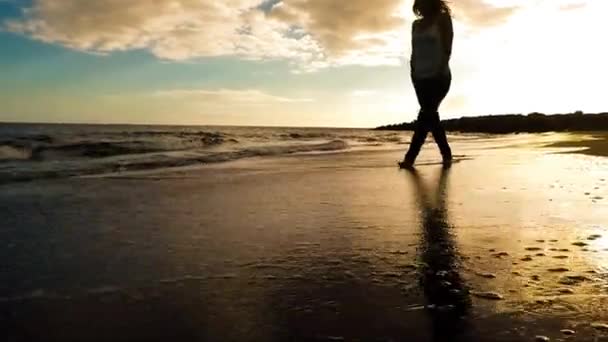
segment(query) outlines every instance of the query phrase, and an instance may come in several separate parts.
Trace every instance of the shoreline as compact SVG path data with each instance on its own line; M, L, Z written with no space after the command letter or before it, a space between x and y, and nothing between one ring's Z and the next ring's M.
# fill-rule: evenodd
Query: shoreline
M242 161L247 163L273 159L296 158L302 158L327 155L332 156L353 155L398 152L405 152L410 144L405 142L401 144L387 144L383 146L372 146L364 147L358 146L341 149L322 151L314 151L292 152L281 155L273 155L263 156L255 155L229 160L224 160L200 162L197 157L180 165L166 167L159 163L157 167L139 168L134 165L130 169L113 171L85 170L62 173L58 171L50 171L37 174L11 174L8 178L0 180L0 186L14 184L74 178L99 178L107 176L115 177L144 174L164 173L185 170L193 170ZM508 139L508 146L530 147L541 150L550 148L563 149L579 148L578 150L566 151L557 151L557 153L578 154L601 157L608 157L608 133L594 131L590 132L558 132L506 134L472 133L448 133L449 142L456 145L469 140L473 142L477 139L490 140ZM436 148L431 136L429 137L425 146L432 149ZM550 138L548 142L542 142L546 138Z

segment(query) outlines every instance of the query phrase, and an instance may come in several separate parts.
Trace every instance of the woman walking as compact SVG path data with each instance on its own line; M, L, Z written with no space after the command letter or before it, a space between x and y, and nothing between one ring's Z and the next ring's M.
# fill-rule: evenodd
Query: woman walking
M449 65L452 50L453 30L450 9L445 0L414 0L413 11L417 17L412 26L412 54L410 63L411 69L411 77L420 107L415 130L409 149L403 161L399 165L403 168L412 168L429 132L431 132L441 152L444 164L450 164L452 160L452 153L439 117L438 108L448 92L451 84L451 73Z

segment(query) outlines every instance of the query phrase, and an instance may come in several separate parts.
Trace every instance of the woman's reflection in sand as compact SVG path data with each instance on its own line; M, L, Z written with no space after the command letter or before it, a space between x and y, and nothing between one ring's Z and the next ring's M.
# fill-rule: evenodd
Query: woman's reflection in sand
M450 168L446 166L442 168L433 204L432 199L417 171L414 169L408 170L414 183L420 210L422 228L420 250L420 261L421 265L419 278L427 303L428 312L431 318L433 341L466 341L470 331L468 321L468 314L470 306L470 298L465 284L459 273L460 262L456 245L452 235L452 228L449 223L446 207L447 197L447 184Z

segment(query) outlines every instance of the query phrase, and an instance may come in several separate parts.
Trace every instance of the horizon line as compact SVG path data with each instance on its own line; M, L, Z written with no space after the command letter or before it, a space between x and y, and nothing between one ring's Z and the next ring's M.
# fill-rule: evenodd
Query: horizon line
M324 125L312 126L278 125L261 125L245 124L241 125L227 124L181 124L159 123L133 123L109 122L105 123L95 122L76 121L68 122L33 121L24 121L0 120L0 124L28 125L78 125L101 126L158 126L181 127L241 127L264 128L317 128L350 129L372 129L385 126L402 124L408 122L393 123L383 124L379 126L336 126ZM478 118L492 116L506 116L517 115L526 116L535 114L539 114L548 116L557 115L570 115L574 114L591 115L608 114L608 112L603 112L587 113L579 110L577 111L562 113L554 113L550 114L539 112L530 112L526 114L521 113L499 114L488 114L472 116L464 116L442 119L442 121L465 119L466 118Z

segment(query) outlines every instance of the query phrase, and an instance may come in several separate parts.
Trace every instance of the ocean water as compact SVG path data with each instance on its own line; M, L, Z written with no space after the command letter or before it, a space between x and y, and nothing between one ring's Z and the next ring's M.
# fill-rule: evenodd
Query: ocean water
M369 149L402 149L409 141L410 133L398 132L386 132L363 129L301 128L183 126L84 125L11 124L2 124L0 128L0 183L107 173L138 170L148 170L223 162L246 158L276 156L301 153L330 153L354 151Z

